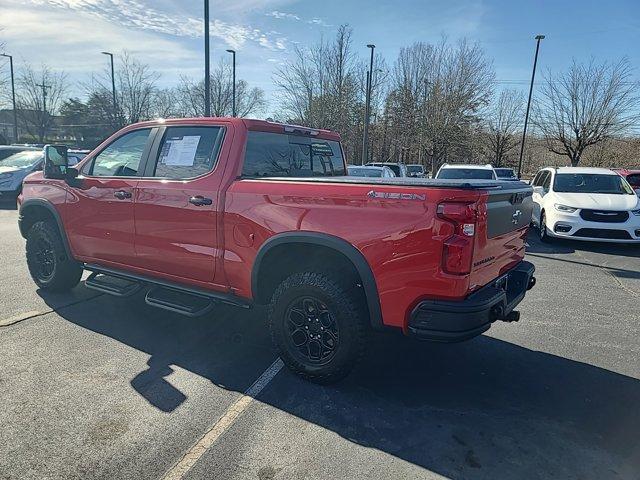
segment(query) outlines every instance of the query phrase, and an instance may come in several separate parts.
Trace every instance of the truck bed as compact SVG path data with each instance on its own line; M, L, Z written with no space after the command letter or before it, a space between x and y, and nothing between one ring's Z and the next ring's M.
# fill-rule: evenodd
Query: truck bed
M499 190L504 191L521 190L530 186L526 183L521 181L479 180L434 179L407 177L386 178L339 176L329 176L325 177L241 177L245 180L253 180L287 182L302 182L307 183L311 182L320 183L372 185L420 187L435 188L483 190Z

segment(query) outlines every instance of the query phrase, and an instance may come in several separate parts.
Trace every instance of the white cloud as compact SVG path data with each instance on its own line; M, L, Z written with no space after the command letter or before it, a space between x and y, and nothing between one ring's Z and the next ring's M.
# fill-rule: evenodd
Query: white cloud
M307 21L307 23L324 27L330 27L333 25L328 24L322 19L318 17L315 17Z
M301 17L295 14L277 11L272 11L268 13L265 15L270 16L279 19L286 19L300 21Z
M161 11L137 0L31 0L32 4L42 7L49 7L70 10L78 14L136 30L145 30L173 36L195 38L202 37L204 29L202 19L186 15L179 11L175 12ZM286 47L284 43L272 38L269 32L264 32L246 25L226 22L216 18L210 24L210 35L222 41L234 49L240 49L246 42L251 41L270 49ZM245 3L261 3L256 0L245 0Z

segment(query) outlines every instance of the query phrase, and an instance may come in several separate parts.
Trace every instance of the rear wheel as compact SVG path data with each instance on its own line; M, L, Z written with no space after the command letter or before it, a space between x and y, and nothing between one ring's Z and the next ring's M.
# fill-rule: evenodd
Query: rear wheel
M320 383L331 383L339 380L348 374L363 355L368 330L365 311L356 292L350 291L329 275L311 272L293 274L282 282L273 294L269 307L269 320L272 339L283 361L292 371L309 380Z
M51 222L43 221L37 221L30 229L27 235L26 246L26 255L28 268L34 282L42 289L57 292L69 291L79 283L83 270L81 264L68 257L58 229Z

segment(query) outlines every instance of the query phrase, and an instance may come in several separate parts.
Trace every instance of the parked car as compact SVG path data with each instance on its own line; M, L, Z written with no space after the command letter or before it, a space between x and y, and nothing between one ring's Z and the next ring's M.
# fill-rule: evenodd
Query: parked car
M541 241L547 241L556 237L569 238L577 240L588 240L612 242L640 243L640 200L626 180L611 170L600 168L560 167L562 168L543 168L532 181L534 205L531 222L537 226Z
M499 180L510 181L517 181L519 180L515 173L513 169L509 168L499 167L498 168L494 168L496 175Z
M43 149L39 148L26 146L10 145L4 145L0 147L0 161L1 161L10 156L20 152L29 150L34 151L40 151Z
M90 151L91 150L69 149L68 152L69 166L73 166L80 162Z
M22 183L25 177L31 173L38 170L42 170L44 157L42 148L41 149L25 150L14 154L0 161L0 199L10 199L15 200L22 188Z
M19 228L26 241L27 266L35 283L43 290L64 291L75 287L85 270L91 271L85 286L122 297L146 289L146 303L190 316L206 314L219 302L248 308L255 304L267 305L272 338L284 362L303 377L321 382L336 380L347 374L366 349L369 330L395 329L422 339L448 342L465 340L483 333L497 320L514 321L520 317L515 308L535 282L533 264L524 261L525 239L532 207L530 186L522 183L458 181L397 178L357 178L348 176L338 133L240 118L197 118L147 122L131 125L112 135L74 168L68 165L66 146L46 146L44 172L27 176L19 202Z
M444 163L440 168L436 175L435 179L478 180L497 180L497 176L492 166L488 164L486 165L449 164Z
M406 165L408 176L413 177L425 178L426 176L424 168L424 166L420 164L409 164L407 165Z
M407 166L403 163L387 162L371 162L366 164L366 166L387 167L391 169L394 173L396 177L408 177L409 175L407 170Z
M626 179L631 186L636 192L639 197L640 195L640 169L615 169L614 171Z
M391 178L396 176L390 168L385 166L381 167L369 166L348 166L347 169L350 176L358 177L383 178Z

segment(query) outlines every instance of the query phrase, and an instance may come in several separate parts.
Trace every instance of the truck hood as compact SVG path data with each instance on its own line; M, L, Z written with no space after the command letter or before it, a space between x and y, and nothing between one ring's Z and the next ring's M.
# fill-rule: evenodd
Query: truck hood
M633 195L597 194L575 193L564 193L554 192L556 203L576 208L583 209L608 210L624 211L634 209L638 207L639 200L637 196Z

